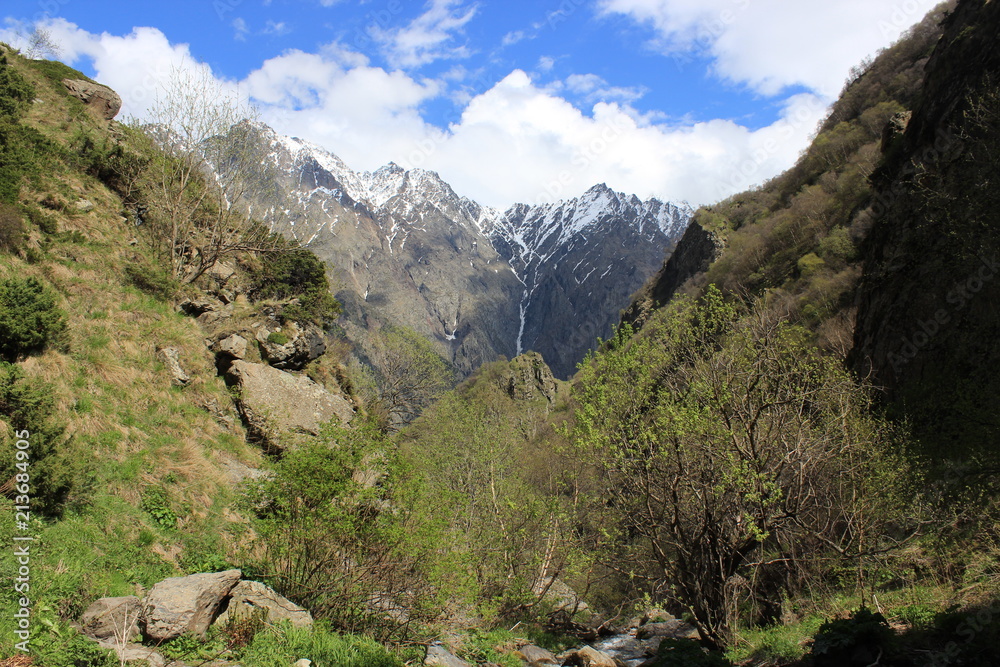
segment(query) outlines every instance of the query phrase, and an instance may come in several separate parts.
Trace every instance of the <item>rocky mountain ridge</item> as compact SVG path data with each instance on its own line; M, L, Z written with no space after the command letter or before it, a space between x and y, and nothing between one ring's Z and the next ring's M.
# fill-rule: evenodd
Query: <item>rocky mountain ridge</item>
M281 136L263 124L259 129L272 172L277 198L265 205L263 215L273 228L310 246L331 268L338 299L345 305L348 336L363 340L366 330L385 325L404 324L434 341L439 352L465 374L501 355L510 358L530 349L541 353L558 377L568 377L598 336L608 336L631 295L654 273L687 226L692 210L687 206L615 192L601 183L575 199L538 205L516 204L502 212L459 195L436 172L390 164L371 172L354 172L335 154L299 138Z

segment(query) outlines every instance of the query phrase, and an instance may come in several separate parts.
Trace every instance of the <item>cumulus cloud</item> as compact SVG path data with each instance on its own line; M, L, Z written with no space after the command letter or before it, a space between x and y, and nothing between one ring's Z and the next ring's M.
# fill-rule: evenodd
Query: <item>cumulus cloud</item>
M764 95L778 95L785 87L804 86L831 101L838 94L851 67L898 37L937 4L938 0L807 0L792 2L784 0L599 0L599 10L605 14L623 14L652 27L658 36L652 46L673 58L680 67L686 66L694 54L711 57L715 73L727 80L747 85Z
M540 202L577 195L598 182L645 197L652 195L699 204L712 202L768 178L791 164L826 111L825 103L815 94L797 95L786 102L778 122L753 131L730 120L667 125L654 115L640 113L629 105L630 93L602 99L581 110L562 95L571 89L579 96L613 89L599 76L583 74L566 78L561 89L537 85L526 72L516 69L487 89L470 95L460 116L445 129L426 122L420 110L428 102L450 94L448 82L372 66L367 58L340 44L330 44L313 53L293 49L264 62L241 81L220 83L254 99L267 121L280 132L310 140L331 150L357 170L372 170L388 162L436 170L461 193L498 208L517 202ZM63 20L48 25L71 61L91 61L97 79L120 91L129 112L141 117L159 85L177 67L209 69L194 61L187 46L171 44L158 29L137 28L127 35L93 34ZM460 78L466 74L456 69L449 75Z
M431 0L426 11L404 27L391 29L376 25L370 29L371 36L381 47L384 55L392 66L409 69L419 67L441 59L462 58L468 57L471 53L467 46L455 44L455 33L459 33L477 12L477 6L463 7L463 0Z

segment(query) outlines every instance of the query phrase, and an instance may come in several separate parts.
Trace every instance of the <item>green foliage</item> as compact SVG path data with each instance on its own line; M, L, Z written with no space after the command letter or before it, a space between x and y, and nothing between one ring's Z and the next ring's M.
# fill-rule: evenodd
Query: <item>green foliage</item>
M283 334L279 332L272 332L267 336L267 341L276 345L286 345L289 341L288 337Z
M473 591L483 615L520 616L539 605L535 593L544 589L548 571L566 571L571 561L573 515L562 496L563 459L552 451L552 444L535 440L549 412L547 398L515 400L505 391L516 363L502 361L482 367L473 377L440 399L401 435L402 457L426 480L426 503L428 511L447 520L446 540L465 572L472 574L466 582L455 576L456 588Z
M307 658L317 665L335 665L339 667L403 667L403 663L380 644L367 637L335 634L321 625L300 629L285 625L278 629L271 629L258 633L249 647L241 657L242 663L256 667L286 667L301 658Z
M880 543L893 515L904 507L903 461L891 455L892 429L870 416L867 390L857 387L835 360L823 357L809 344L807 332L760 308L747 313L724 301L718 291L710 288L701 300L679 300L654 315L635 339L625 330L582 367L577 379L579 406L572 435L581 455L602 471L611 501L601 498L591 512L605 514L601 526L614 535L611 558L655 591L671 586L675 602L690 610L702 634L721 647L731 636L730 620L742 614L749 624L774 619L780 610L769 602L811 575L821 580L832 556L846 556L845 545L861 551ZM747 582L746 606L726 590L735 576ZM866 527L857 533L833 528L843 524ZM795 553L794 566L780 554Z
M10 425L10 431L3 436L3 449L0 453L0 475L9 480L19 473L27 473L30 478L30 495L32 511L42 516L59 516L69 501L77 506L83 505L90 491L90 464L85 460L75 456L64 437L65 425L54 418L55 401L51 384L27 379L19 366L0 361L0 417ZM31 444L24 458L15 452L14 441L26 439ZM22 438L26 430L28 437Z
M169 659L189 662L200 661L208 661L219 658L225 651L226 647L222 633L213 628L209 633L207 638L203 639L196 635L187 633L158 645L156 650Z
M177 522L177 516L171 507L169 498L164 490L159 487L148 487L143 490L140 507L151 516L156 525L164 529L175 529Z
M114 652L100 647L96 642L74 629L54 623L49 623L44 632L34 633L30 645L35 663L41 667L119 667L120 664Z
M819 271L825 266L825 262L814 253L810 253L798 259L797 267L800 274L804 277L810 277Z
M338 629L351 632L369 632L388 637L400 631L399 618L391 612L405 609L411 621L438 614L427 580L427 569L434 565L429 555L438 547L413 520L414 508L402 470L393 462L393 447L374 426L357 419L350 429L326 426L321 437L303 441L275 463L272 476L249 485L242 506L255 517L251 524L258 538L248 563L284 595L310 609L315 616L329 620Z
M298 299L298 303L292 303L285 307L282 314L286 319L316 322L320 324L330 324L341 311L340 305L332 295L323 263L310 250L303 248L282 249L263 258L261 268L254 272L253 279L255 287L250 291L254 299Z
M9 63L6 55L0 55L0 123L15 121L25 114L35 97L35 91L31 84L20 75Z
M66 329L66 315L57 305L55 293L34 277L24 278L13 278L0 281L0 357L12 362L27 354L38 352L47 345L58 340Z
M894 634L883 615L862 607L849 618L830 620L821 626L816 636L810 653L817 667L847 667L868 665L884 654L890 647Z
M698 642L692 640L682 639L665 638L660 644L651 667L732 667L732 663L719 653L708 651L700 646Z
M458 653L460 658L471 664L489 664L501 667L522 667L523 661L515 655L511 649L516 646L514 634L505 630L494 630L490 631L478 630L472 630L465 638L461 649Z

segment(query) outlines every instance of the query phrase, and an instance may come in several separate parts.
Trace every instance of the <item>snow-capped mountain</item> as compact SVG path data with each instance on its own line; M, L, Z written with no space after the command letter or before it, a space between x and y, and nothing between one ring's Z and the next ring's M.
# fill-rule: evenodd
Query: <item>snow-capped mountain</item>
M644 201L598 184L576 199L535 206L518 203L502 213L457 194L436 172L419 169L406 170L393 162L373 172L354 172L335 154L298 138L282 137L263 125L260 130L272 163L277 197L265 205L266 217L274 229L308 244L331 266L337 296L345 306L348 333L363 337L365 329L380 324L406 324L437 342L439 349L465 373L501 355L511 357L528 350L540 351L559 377L568 377L598 336L608 336L628 298L657 270L689 222L691 208L651 199Z

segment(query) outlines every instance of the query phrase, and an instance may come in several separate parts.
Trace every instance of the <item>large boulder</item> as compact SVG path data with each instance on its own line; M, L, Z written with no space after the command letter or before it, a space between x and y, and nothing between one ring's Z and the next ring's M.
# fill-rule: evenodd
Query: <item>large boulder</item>
M529 644L522 647L516 651L514 655L522 660L530 667L555 667L561 664L557 657L549 651L538 646Z
M284 326L273 328L264 325L257 329L256 337L260 345L263 357L275 368L287 370L301 370L309 363L326 352L326 340L321 329L315 325L290 322Z
M111 120L117 115L122 106L122 100L116 92L105 86L81 79L65 79L61 82L73 96L79 99L89 108L106 120Z
M142 610L142 604L138 597L132 596L110 598L101 598L90 605L80 619L83 633L88 636L98 640L111 639L122 639L123 635L126 642L138 636L140 632L138 623Z
M295 375L266 365L237 360L230 365L226 376L238 391L237 406L251 435L273 449L282 450L287 446L286 439L289 434L302 433L318 435L322 423L337 419L342 424L348 424L355 415L352 406L344 397L332 393L307 377Z
M144 605L145 633L151 640L160 641L173 639L187 632L204 637L222 602L241 579L241 573L238 569L215 573L205 573L167 579L156 584L146 597Z
M228 606L215 622L222 625L231 620L242 619L262 614L265 621L273 625L286 621L295 627L306 627L312 625L313 619L308 611L280 595L269 587L259 582L243 580L239 582L231 591Z
M425 659L423 664L429 667L470 667L469 663L465 662L448 651L443 645L435 643L428 647Z

